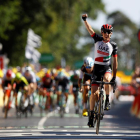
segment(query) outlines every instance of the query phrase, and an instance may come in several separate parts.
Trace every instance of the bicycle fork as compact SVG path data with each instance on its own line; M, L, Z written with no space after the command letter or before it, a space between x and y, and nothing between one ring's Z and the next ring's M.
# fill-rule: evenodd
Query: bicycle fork
M100 115L100 117L102 121L104 114L104 96L103 92L104 94L103 90L103 88L100 92L100 96L99 94L100 98L99 96L98 106L97 104L98 109L97 110L101 109L100 112L101 117ZM99 102L101 102L101 107L99 109ZM98 110L98 112L99 112L99 111ZM99 114L98 113L98 115L99 115Z

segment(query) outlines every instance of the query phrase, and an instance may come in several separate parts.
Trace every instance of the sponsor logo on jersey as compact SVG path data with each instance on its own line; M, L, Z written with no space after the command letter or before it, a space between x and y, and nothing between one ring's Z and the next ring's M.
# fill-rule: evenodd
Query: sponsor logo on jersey
M109 55L109 48L108 48L106 44L106 46L102 43L98 48L97 53L105 55Z

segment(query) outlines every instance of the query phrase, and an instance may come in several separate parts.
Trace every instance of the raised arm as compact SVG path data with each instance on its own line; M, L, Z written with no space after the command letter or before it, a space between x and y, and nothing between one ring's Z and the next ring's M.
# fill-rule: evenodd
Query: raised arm
M89 34L92 35L95 33L91 26L86 20L86 18L89 16L87 14L83 14L82 17L83 20L87 30L88 30Z
M117 57L113 57L113 77L117 77L116 76L118 65Z

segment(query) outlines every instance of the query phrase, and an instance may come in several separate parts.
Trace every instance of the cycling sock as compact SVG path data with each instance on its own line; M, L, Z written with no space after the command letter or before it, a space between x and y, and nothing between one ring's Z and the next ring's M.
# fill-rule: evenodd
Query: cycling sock
M86 109L86 103L84 103L84 109Z
M68 98L66 105L66 107L69 107L70 101Z
M109 101L109 95L106 95L106 101Z
M86 102L86 109L88 109L88 104Z

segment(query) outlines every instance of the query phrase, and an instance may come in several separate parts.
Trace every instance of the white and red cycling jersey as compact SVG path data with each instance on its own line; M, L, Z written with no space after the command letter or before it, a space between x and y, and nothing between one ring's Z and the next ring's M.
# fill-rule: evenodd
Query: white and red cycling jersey
M116 57L117 57L117 52L118 48L115 42L110 41L106 42L104 42L103 37L99 36L98 34L94 33L94 34L90 36L94 39L95 43L94 60L95 58L94 64L105 65L111 65L111 56Z

